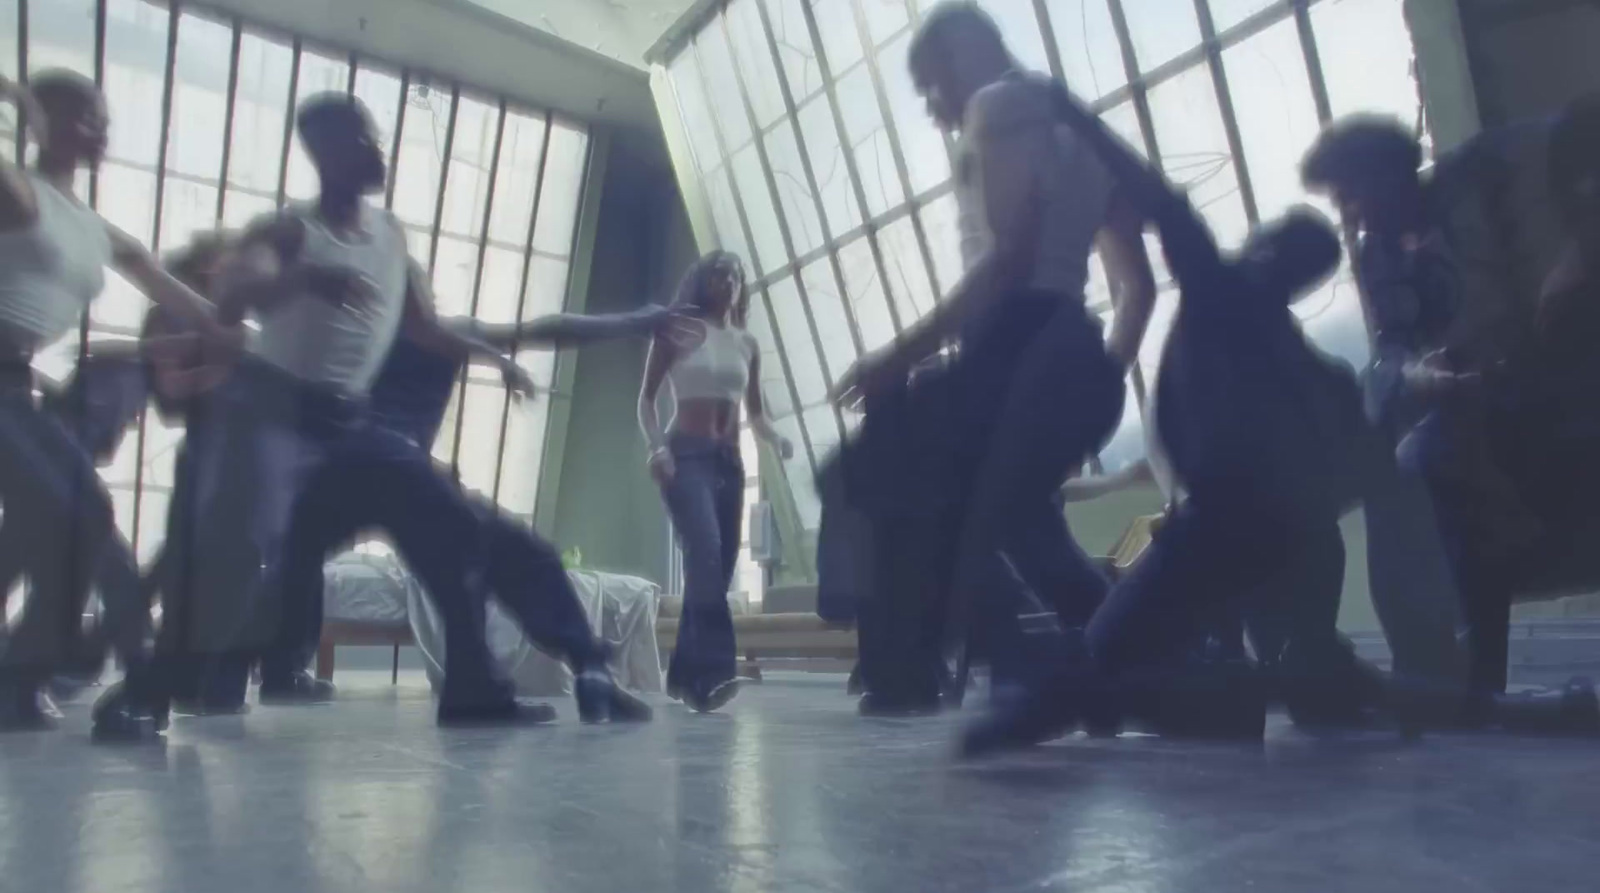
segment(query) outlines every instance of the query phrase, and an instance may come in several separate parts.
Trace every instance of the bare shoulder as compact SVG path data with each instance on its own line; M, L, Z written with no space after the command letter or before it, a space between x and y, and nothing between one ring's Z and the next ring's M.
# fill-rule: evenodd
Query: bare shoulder
M971 100L967 114L969 130L981 138L1003 137L1047 126L1053 119L1049 85L1031 77L1003 79L987 86L975 94Z

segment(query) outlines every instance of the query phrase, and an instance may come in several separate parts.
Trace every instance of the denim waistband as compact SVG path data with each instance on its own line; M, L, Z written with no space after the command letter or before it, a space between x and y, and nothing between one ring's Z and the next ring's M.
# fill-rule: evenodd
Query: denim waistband
M703 457L723 459L738 463L742 459L738 444L698 435L682 434L671 434L668 438L668 446L675 457Z

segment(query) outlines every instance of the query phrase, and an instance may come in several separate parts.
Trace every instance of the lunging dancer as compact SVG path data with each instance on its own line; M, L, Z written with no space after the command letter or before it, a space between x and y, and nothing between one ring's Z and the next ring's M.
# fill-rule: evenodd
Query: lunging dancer
M39 689L68 656L81 633L83 608L92 578L101 583L107 637L127 670L126 686L115 687L94 709L96 735L116 738L151 734L166 723L146 645L150 617L138 589L135 561L116 533L110 499L96 474L91 457L58 419L33 405L30 363L35 352L72 331L90 302L102 291L105 269L113 266L149 297L197 326L209 344L227 350L237 346L237 333L217 323L212 305L165 273L142 245L109 224L73 195L73 179L80 169L97 165L105 152L109 119L103 96L90 80L69 71L47 71L34 76L30 90L0 79L0 94L24 108L40 147L32 170L0 163L0 350L4 382L0 389L0 496L11 519L27 519L27 569L34 589L21 621L0 652L0 729L32 728L49 724L39 702ZM105 573L107 563L121 572Z
M1051 583L1028 582L1051 593L1051 607L1069 627L1086 619L1103 592L1104 582L1065 535L1056 492L1109 437L1121 415L1124 371L1135 361L1156 293L1138 217L1098 159L1054 119L1051 82L1020 70L991 18L973 3L945 3L927 13L909 51L911 74L937 124L960 135L956 194L962 213L967 272L943 302L889 347L863 358L839 384L837 396L848 406L863 404L868 412L857 437L841 451L853 505L872 517L880 586L862 612L862 636L876 624L905 646L886 648L884 660L862 658L866 713L924 712L938 706L943 646L947 637L964 635L969 602L973 627L999 678L1028 672L1015 632L1026 594L1015 577L1024 540L1043 529L1060 538ZM1108 339L1084 305L1089 255L1098 246L1113 288L1117 312ZM910 375L952 343L961 349L944 368Z
M752 431L789 459L793 448L766 420L760 389L759 350L744 326L749 297L745 288L743 266L735 255L718 251L702 257L683 278L672 306L695 318L700 336L687 346L659 338L652 344L639 399L639 420L650 450L649 467L662 492L684 556L684 606L667 678L667 692L699 712L715 711L734 697L738 689L733 621L727 600L740 544L745 474L738 447L741 404L748 412ZM662 426L657 398L664 383L669 383L676 409L669 426Z

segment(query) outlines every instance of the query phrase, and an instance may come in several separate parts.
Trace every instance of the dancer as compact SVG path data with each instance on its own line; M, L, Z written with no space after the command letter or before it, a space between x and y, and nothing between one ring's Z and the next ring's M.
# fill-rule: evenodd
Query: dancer
M192 498L173 506L162 586L177 608L170 619L182 641L210 647L264 647L276 631L280 601L261 568L280 568L285 527L306 480L330 467L339 467L351 494L385 512L447 625L448 672L438 711L441 723L520 723L549 721L552 710L520 704L496 669L485 645L481 596L468 588L469 570L480 546L477 516L418 446L373 423L364 405L370 386L402 325L413 337L448 351L465 349L461 337L443 330L433 312L426 276L408 256L403 230L393 217L366 204L362 196L384 185L386 171L369 116L358 101L344 94L323 94L304 101L296 116L301 138L320 176L321 190L315 205L285 212L251 227L221 278L222 301L233 308L254 310L262 327L247 356L233 371L201 429L189 434L206 438L196 456Z
M759 348L744 326L749 297L740 260L730 253L717 251L700 258L682 279L672 306L696 318L701 336L693 346L681 346L659 337L651 345L638 403L639 420L648 446L650 471L660 487L684 556L684 605L667 678L667 692L700 713L717 710L737 694L735 639L728 596L740 544L745 474L739 450L740 406L748 412L750 429L786 460L792 456L793 445L773 429L765 414L760 387ZM661 387L669 383L675 405L670 424L663 426L657 405Z
M875 623L900 644L884 649L887 660L863 661L864 713L936 710L942 647L950 636L966 637L967 605L990 591L974 609L973 631L990 657L1015 655L1016 617L1029 609L1009 558L1019 536L1053 527L1063 539L1058 488L1111 434L1121 415L1124 371L1134 362L1153 306L1155 288L1138 218L1100 162L1054 120L1049 81L1020 71L990 16L972 3L944 3L925 15L908 53L912 76L938 126L961 135L956 194L963 219L966 273L943 302L890 346L863 358L839 383L835 395L846 407L866 407L859 435L841 451L854 505L874 516L881 584L872 605L863 605L862 635ZM1067 626L1085 620L1098 600L1099 575L1066 541L1056 549L1058 583L1033 588L1059 594L1051 605ZM1089 253L1098 246L1116 301L1112 330L1106 339L1084 302ZM960 344L958 355L942 369L920 372L907 388L914 367L932 364L948 343Z
M1291 298L1308 290L1332 271L1340 254L1338 236L1313 212L1301 210L1254 234L1237 260L1225 260L1193 207L1064 90L1056 90L1056 110L1116 175L1130 201L1158 227L1167 260L1182 290L1180 307L1164 352L1157 413L1158 434L1186 493L1140 563L1112 591L1087 624L1082 643L1052 668L1053 674L969 729L962 740L968 756L1054 737L1109 707L1153 715L1174 730L1260 735L1266 696L1253 673L1212 686L1163 671L1163 664L1200 630L1209 611L1254 590L1281 570L1302 565L1322 569L1320 544L1338 540L1337 519L1359 488L1360 472L1351 440L1360 416L1354 380L1307 344L1288 306ZM1290 640L1308 640L1328 630L1326 598L1280 609Z
M81 616L91 577L99 574L107 634L128 674L115 702L102 702L95 710L96 735L110 737L138 736L164 725L164 717L149 695L156 686L145 642L149 619L138 593L136 567L115 530L111 503L88 454L60 422L32 404L30 363L34 352L68 333L103 287L105 267L114 267L150 298L195 323L209 345L222 350L237 349L240 333L217 323L213 306L165 273L135 239L113 228L71 193L77 170L99 164L107 143L108 116L103 97L93 82L72 72L51 70L34 76L30 90L0 78L0 95L24 108L40 146L36 162L29 171L0 163L0 250L7 257L0 269L0 341L4 350L5 382L0 408L0 497L14 516L28 518L28 571L35 588L22 620L0 653L0 729L34 728L50 724L39 704L39 687L59 666L81 634ZM120 574L104 574L107 563L122 569ZM106 587L108 576L122 582Z

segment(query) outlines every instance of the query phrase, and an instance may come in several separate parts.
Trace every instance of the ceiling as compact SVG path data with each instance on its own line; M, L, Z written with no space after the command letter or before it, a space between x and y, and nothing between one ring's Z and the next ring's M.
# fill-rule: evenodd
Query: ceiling
M633 67L643 69L645 53L686 11L697 4L697 0L465 0L472 3Z

